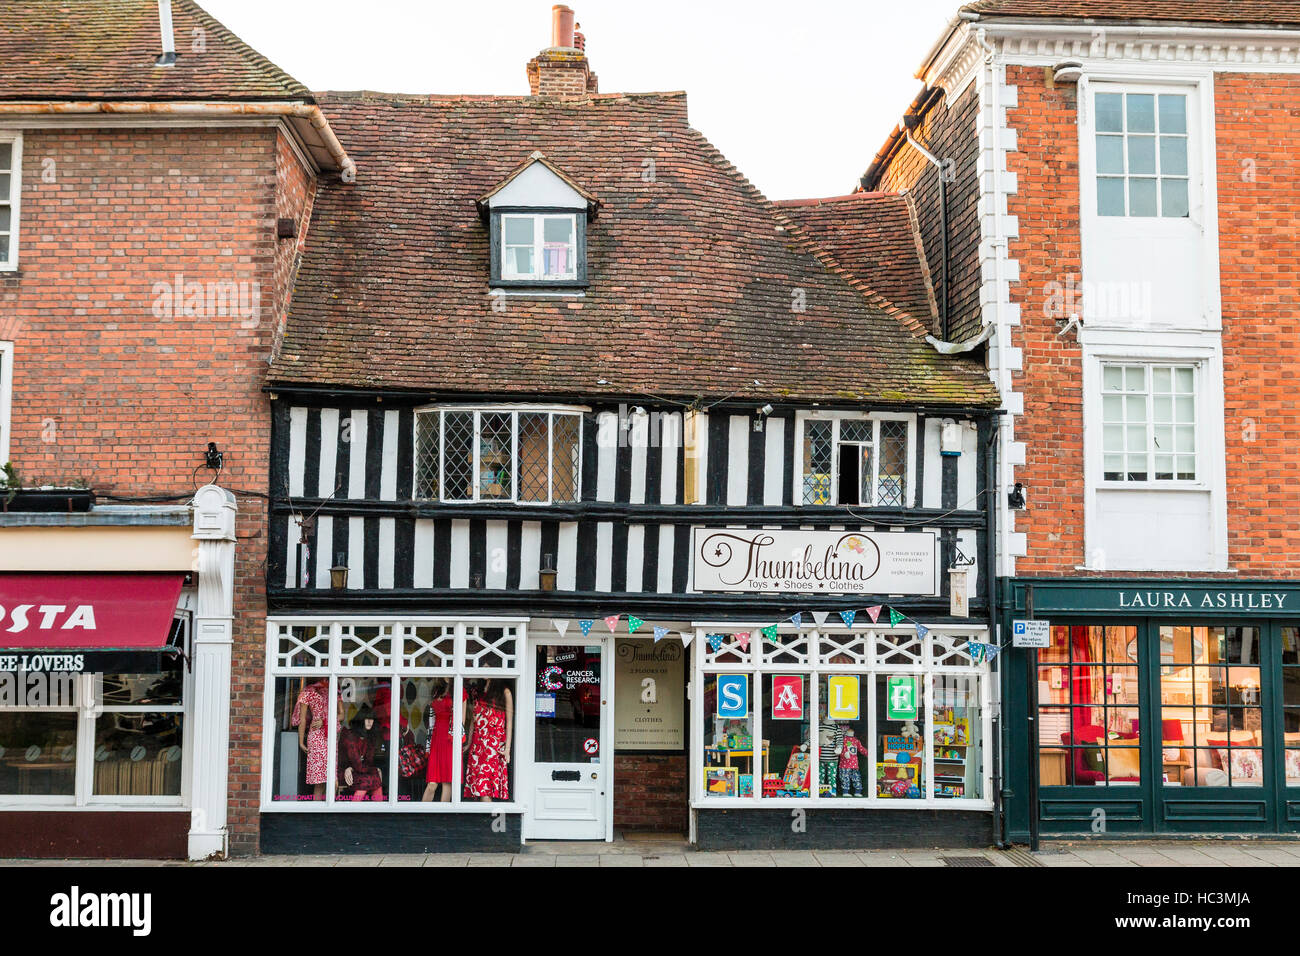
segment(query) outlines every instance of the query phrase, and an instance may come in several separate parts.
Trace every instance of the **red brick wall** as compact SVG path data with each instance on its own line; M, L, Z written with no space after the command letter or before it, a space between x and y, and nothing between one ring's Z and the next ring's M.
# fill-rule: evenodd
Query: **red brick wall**
M1300 107L1300 78L1292 75L1219 74L1215 82L1221 282L1225 363L1225 424L1230 564L1246 575L1300 577L1300 405L1297 401L1293 370L1300 352L1300 251L1295 224L1300 215Z
M1071 572L1084 561L1084 480L1081 351L1072 332L1062 338L1048 299L1057 283L1078 282L1081 272L1078 146L1076 127L1076 87L1065 84L1048 90L1041 70L1007 67L1007 83L1018 88L1018 107L1008 110L1008 124L1016 130L1018 150L1005 153L1008 171L1017 174L1018 192L1008 202L1008 213L1019 217L1019 238L1010 241L1009 256L1019 261L1020 281L1011 285L1011 298L1021 307L1021 327L1012 330L1013 344L1023 349L1023 372L1014 376L1014 389L1023 393L1026 415L1015 420L1015 439L1027 444L1026 464L1016 469L1016 480L1025 483L1031 509L1016 513L1016 531L1028 532L1028 556L1017 559L1016 573Z
M1215 91L1227 467L1229 559L1238 576L1300 576L1300 482L1296 482L1300 418L1287 364L1300 350L1300 254L1292 224L1300 211L1300 160L1293 145L1300 140L1300 78L1279 75L1229 74L1217 76ZM1020 237L1010 243L1010 256L1020 262L1020 282L1012 284L1011 297L1021 305L1021 327L1014 331L1014 344L1024 349L1024 373L1016 375L1016 388L1024 394L1026 414L1015 421L1016 439L1027 444L1027 462L1016 474L1028 489L1030 510L1017 514L1017 530L1028 531L1028 556L1017 560L1018 574L1071 573L1084 563L1081 361L1073 333L1058 339L1055 318L1045 312L1051 284L1080 276L1078 151L1076 128L1076 88L1066 85L1048 90L1041 69L1008 67L1008 83L1018 87L1018 107L1008 110L1008 123L1017 131L1018 149L1007 153L1008 169L1018 174L1018 193L1009 199L1009 212L1019 217Z
M639 755L617 753L614 760L614 824L616 828L637 831L653 831L684 833L688 830L688 789L687 760L685 755Z
M0 274L0 332L15 343L11 459L26 482L86 482L105 500L159 496L184 501L211 473L199 467L207 441L216 441L227 456L219 481L238 496L231 761L232 843L236 850L255 849L265 605L266 511L270 418L262 383L292 258L293 240L276 240L275 218L305 211L311 189L271 129L29 130L24 134L20 266L18 274ZM204 286L196 316L166 307L178 275ZM224 316L218 299L207 300L207 283L239 283Z

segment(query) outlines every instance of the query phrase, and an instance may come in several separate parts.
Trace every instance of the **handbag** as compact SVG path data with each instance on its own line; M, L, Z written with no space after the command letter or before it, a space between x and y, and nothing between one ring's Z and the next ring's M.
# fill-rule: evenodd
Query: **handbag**
M402 744L399 753L399 770L402 777L407 778L413 777L427 766L427 756L423 749L412 743Z

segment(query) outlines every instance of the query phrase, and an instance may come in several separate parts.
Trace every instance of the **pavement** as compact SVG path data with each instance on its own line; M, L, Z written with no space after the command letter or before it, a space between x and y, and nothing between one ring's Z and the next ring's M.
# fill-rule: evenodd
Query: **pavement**
M226 868L279 866L300 867L610 867L948 867L1300 867L1300 842L1249 841L1111 841L1107 843L1052 841L1033 854L1023 846L1008 851L963 849L829 850L697 851L681 840L617 838L613 843L531 843L519 853L369 854L316 856L270 855L194 864L177 861L0 860L0 866L196 866Z

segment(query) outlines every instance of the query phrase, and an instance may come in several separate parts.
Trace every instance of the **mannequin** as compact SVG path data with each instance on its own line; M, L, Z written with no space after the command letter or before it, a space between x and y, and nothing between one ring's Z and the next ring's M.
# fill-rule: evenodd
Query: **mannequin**
M435 801L450 802L452 794L452 749L454 745L454 705L453 695L454 681L445 679L436 679L433 684L432 697L425 711L425 721L429 735L427 748L426 787L421 799L425 802ZM462 704L466 699L466 694L462 691Z
M487 679L473 701L473 719L464 746L467 755L464 797L475 797L484 802L510 799L508 769L511 753L513 726L513 694L504 680Z
M858 757L866 752L860 741L856 738L854 730L850 724L841 730L843 734L839 748L838 774L839 778L840 796L863 797L863 786Z
M837 796L836 780L838 760L845 734L843 727L834 720L824 719L819 724L818 736L819 766L818 779L819 791L822 795Z
M298 728L298 739L300 750L307 755L305 783L313 788L313 800L324 800L327 775L327 758L328 736L327 720L328 708L328 680L321 679L305 686L298 696L292 715L291 725Z
M379 742L375 714L369 704L363 704L350 726L340 732L338 757L339 787L352 789L352 800L359 801L369 798L379 801L384 799L381 772L375 764L375 757Z

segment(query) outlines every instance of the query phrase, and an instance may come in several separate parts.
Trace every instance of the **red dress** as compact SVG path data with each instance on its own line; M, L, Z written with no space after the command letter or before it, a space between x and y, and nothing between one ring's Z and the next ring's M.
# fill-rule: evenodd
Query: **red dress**
M475 706L472 739L463 794L467 797L486 797L503 800L509 800L509 782L507 765L501 753L506 737L506 710L494 706L485 700L479 700Z
M327 682L315 682L304 687L294 706L291 721L292 726L298 727L306 709L309 723L318 719L322 722L319 728L309 729L306 736L307 756L305 783L309 785L324 784L327 778L328 706L327 702L328 686Z
M454 717L452 696L448 694L432 701L428 707L427 716L429 727L429 741L426 780L431 783L450 783L452 779L452 761L454 740L453 727Z

